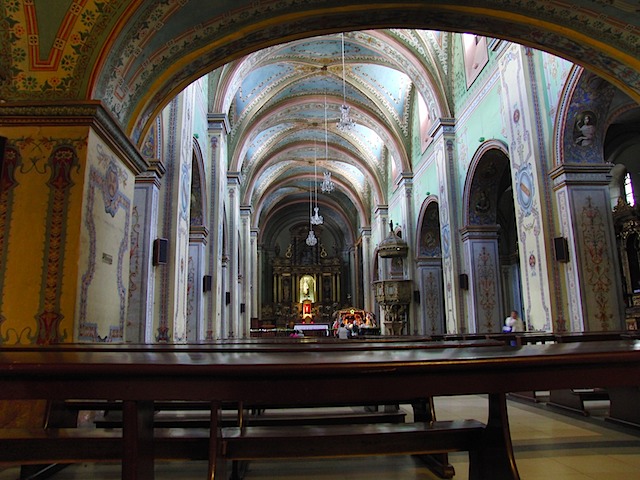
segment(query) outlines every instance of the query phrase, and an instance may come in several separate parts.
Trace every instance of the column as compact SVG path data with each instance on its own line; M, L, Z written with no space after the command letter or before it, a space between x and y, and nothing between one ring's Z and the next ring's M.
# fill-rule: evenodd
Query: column
M135 178L148 168L147 163L99 102L84 102L60 107L45 105L22 106L0 105L0 129L6 140L2 169L3 186L0 197L0 342L7 344L48 344L77 341L91 342L106 341L123 342L127 312L131 239Z
M133 343L150 343L154 341L153 332L155 285L155 270L152 259L153 243L157 236L160 181L165 172L164 164L158 159L152 159L149 169L136 177L134 194L133 221L131 236L129 299L126 328L124 333L125 341Z
M441 261L440 257L434 258L422 259L417 265L418 279L420 283L420 295L418 305L419 305L421 322L418 326L419 327L418 334L423 335L436 335L446 333L444 328L445 322L445 314L443 310L443 279Z
M465 253L469 266L469 331L482 333L489 332L497 333L502 331L504 316L502 308L498 244L498 229L494 226L487 227L467 227L462 232L462 240Z
M545 192L545 185L548 181L546 150L538 124L542 120L537 117L535 109L537 102L532 101L532 85L526 48L519 45L513 44L500 56L499 65L503 122L509 148L515 211L519 245L520 265L523 266L522 281L524 311L521 316L527 324L527 330L552 331L553 310L551 290L554 281L552 273L552 224L546 219L551 215L548 211L549 207L546 196L552 192Z
M206 339L206 323L204 320L204 303L205 293L203 287L203 278L205 270L205 259L207 239L207 230L203 228L196 228L192 227L190 233L188 271L188 282L190 286L188 292L187 301L186 336L187 342L196 342Z
M615 235L611 211L609 186L611 165L565 165L559 166L551 172L559 213L560 235L567 239L569 247L569 262L559 264L560 273L564 280L565 297L568 302L568 323L556 325L557 330L579 331L596 331L625 329L625 312Z
M206 339L226 338L226 331L224 315L226 315L226 286L224 282L227 274L223 257L224 251L225 212L224 207L227 193L226 188L226 159L227 137L231 128L225 114L208 113L208 127L210 159L209 177L207 181L207 187L210 192L208 214L210 238L208 245L208 274L212 276L212 282L211 291L207 298L206 311Z
M374 215L374 229L372 232L372 239L375 245L377 245L387 237L389 230L388 205L379 205L375 208ZM374 258L373 253L372 254L372 264L377 266L377 271L373 272L375 280L382 280L388 277L388 262L384 259ZM372 313L376 314L378 326L382 329L384 328L384 310L376 304L378 308ZM374 294L372 285L371 294Z
M259 318L261 301L261 290L259 287L259 279L262 278L262 253L258 243L259 229L255 228L252 228L250 233L251 237L251 263L252 267L250 285L250 294L249 315L250 319L255 318Z
M369 227L361 229L362 247L363 262L362 283L364 302L363 309L367 311L373 311L373 291L371 266L373 261L373 256L371 246L371 228Z
M247 339L250 335L250 322L252 306L252 297L251 286L255 268L255 264L252 263L255 259L253 243L251 235L251 217L252 209L250 205L244 205L240 207L240 238L241 245L240 254L242 257L242 264L240 267L239 286L241 302L240 319L241 328L238 334Z
M417 282L414 281L416 273L415 259L417 250L416 245L414 205L413 196L413 173L409 173L403 172L400 187L404 189L403 222L403 238L407 244L409 249L409 254L403 259L404 267L404 278L412 281L411 287L411 293L417 286ZM417 334L417 323L420 316L412 312L415 309L417 313L417 307L413 301L410 301L408 305L406 329L407 334Z
M230 293L230 302L228 310L229 314L229 322L227 335L231 338L235 338L242 335L240 312L240 303L242 302L240 286L241 280L240 263L239 259L242 247L240 235L241 235L240 207L239 203L240 199L240 172L228 172L227 177L227 215L229 228L228 231L228 268L229 266L228 276L229 282L227 291Z
M433 144L438 175L439 189L439 206L441 233L442 261L444 288L444 295L447 327L447 333L469 332L469 327L475 323L468 324L464 304L465 296L461 293L459 275L462 271L461 248L459 234L460 217L458 212L462 212L462 206L459 192L457 187L458 181L456 169L457 161L454 137L454 119L441 119L435 124L431 134L434 139Z
M169 240L167 264L162 267L161 306L159 314L161 321L158 336L160 341L177 342L186 342L187 298L188 284L187 280L189 245L190 215L193 145L193 127L192 123L195 100L194 87L188 87L180 93L164 113L169 116L167 124L172 131L165 146L165 163L167 170L166 180L161 191L162 203L161 236Z

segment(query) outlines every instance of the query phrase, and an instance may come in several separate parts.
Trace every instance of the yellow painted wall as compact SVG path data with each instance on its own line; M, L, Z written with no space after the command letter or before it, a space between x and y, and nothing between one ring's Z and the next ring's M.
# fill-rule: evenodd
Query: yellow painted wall
M20 153L21 163L14 173L16 184L12 191L12 199L7 201L8 243L7 256L1 267L2 291L1 313L5 321L0 326L2 342L8 344L23 343L37 343L40 332L40 342L72 340L77 270L78 238L84 169L83 159L86 155L87 127L29 127L21 126L14 128L1 127L0 134L8 138L8 146L16 147ZM51 156L60 145L66 145L72 148L78 155L65 177L72 182L67 188L57 181L54 188L49 184L56 173L51 164ZM38 326L37 317L44 311L55 312L62 317L56 328L46 334ZM59 196L53 196L53 191L59 192Z

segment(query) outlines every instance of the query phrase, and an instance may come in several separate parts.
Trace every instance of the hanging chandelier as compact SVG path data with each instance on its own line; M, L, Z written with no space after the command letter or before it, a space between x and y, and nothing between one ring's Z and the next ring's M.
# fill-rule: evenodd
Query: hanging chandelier
M314 214L310 216L310 221L311 225L319 225L323 224L323 217L319 215L318 211L319 211L317 199L317 155L316 146L314 140L314 183L315 199Z
M325 172L324 173L324 178L321 187L322 192L325 193L330 193L335 189L335 185L333 181L331 179L331 172L327 171Z
M340 108L340 118L337 123L337 128L341 131L349 131L355 126L355 122L351 119L350 114L350 108L347 104L346 99L346 85L345 58L344 37L344 33L341 34L342 42L342 69L343 91L343 102Z
M316 245L318 241L313 230L314 221L314 217L311 213L313 206L313 202L312 189L310 184L309 193L309 206L310 224L308 236L305 241L308 246L312 247ZM316 216L317 214L317 206L316 208ZM316 183L315 180L314 178L314 183Z
M324 178L321 187L321 191L324 193L331 193L335 189L335 185L331 178L331 172L325 170L324 174ZM327 106L326 93L325 96L325 108L324 112L325 130L325 161L329 161L328 150L328 134L327 111Z
M306 239L306 244L311 247L316 245L318 242L318 240L314 233L314 232L312 228L310 228L308 236Z

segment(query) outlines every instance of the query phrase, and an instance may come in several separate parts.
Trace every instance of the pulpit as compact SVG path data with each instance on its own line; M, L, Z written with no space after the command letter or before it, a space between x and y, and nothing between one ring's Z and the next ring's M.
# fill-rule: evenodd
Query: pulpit
M375 282L374 281L375 295L376 300L381 307L385 314L384 319L385 330L392 335L401 335L405 325L406 325L409 306L412 298L411 280L384 280Z

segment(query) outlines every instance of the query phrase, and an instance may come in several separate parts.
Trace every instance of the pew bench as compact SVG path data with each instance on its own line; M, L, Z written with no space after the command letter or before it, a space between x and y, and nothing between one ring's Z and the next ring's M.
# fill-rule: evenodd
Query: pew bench
M470 451L470 470L475 467L473 454L481 448L485 425L475 420L384 424L266 426L228 427L219 429L221 449L216 460L210 458L210 430L203 428L154 428L153 460L206 460L218 462L232 461L231 480L240 480L248 460L286 459L293 458L330 458L371 455L431 454L462 451ZM121 429L82 428L19 429L0 429L1 464L15 464L32 465L119 461L123 456L124 442Z
M486 428L485 424L475 420L442 421L395 424L324 425L318 426L248 426L243 428L231 427L221 429L221 443L220 461L232 461L231 480L240 480L244 475L247 461L254 460L289 459L294 458L333 458L372 455L403 455L436 454L463 451L470 452L470 473L479 467L475 464L479 456L474 454L481 449Z
M115 462L122 460L125 442L122 429L103 429L85 427L81 428L54 428L44 429L22 428L10 428L0 429L0 448L2 452L0 465L39 465L44 471L44 464L57 464ZM200 429L160 428L154 430L153 447L153 456L155 460L209 460L210 429Z
M393 411L364 409L360 410L331 408L319 409L318 407L298 409L293 413L286 407L273 406L268 408L254 409L245 409L240 413L235 406L227 406L220 419L221 426L228 427L236 426L243 421L258 426L275 426L344 424L348 425L364 423L401 423L405 421L406 413L398 409ZM92 423L99 428L122 428L122 402L95 400L48 401L43 428L76 427L81 423L79 416L81 412L90 412L93 417ZM161 401L154 403L154 428L210 428L210 402Z
M605 389L599 388L584 388L582 389L558 389L550 390L547 405L553 407L577 413L585 416L589 416L588 410L585 406L585 402L590 401L600 401L609 400L609 394Z
M612 342L563 343L548 345L527 345L516 348L504 346L432 349L388 348L369 353L365 350L315 349L296 351L253 351L238 349L231 355L220 355L216 352L196 352L156 349L138 351L89 349L61 352L46 348L35 350L0 348L0 399L9 401L70 398L121 399L123 404L120 456L123 480L153 480L155 460L171 444L170 455L187 454L209 458L209 477L214 478L219 466L226 465L234 450L227 432L226 448L218 421L219 411L225 404L265 406L278 404L286 398L287 403L296 405L357 404L364 402L391 404L401 399L417 399L451 395L488 394L488 421L477 433L476 447L470 451L470 478L489 478L493 480L515 480L519 478L510 438L506 401L507 392L593 387L635 387L640 376L640 341L625 340ZM154 401L211 401L211 429L190 429L181 437L172 428L169 437L153 427ZM453 447L461 449L464 437L455 429ZM360 446L366 454L375 454L375 444ZM392 447L391 437L384 437L385 452ZM392 424L393 429L413 427L409 424ZM5 451L0 448L0 462L5 461ZM29 449L21 454L29 460ZM341 426L316 426L323 429ZM356 429L371 427L359 424ZM439 432L437 441L443 441Z

